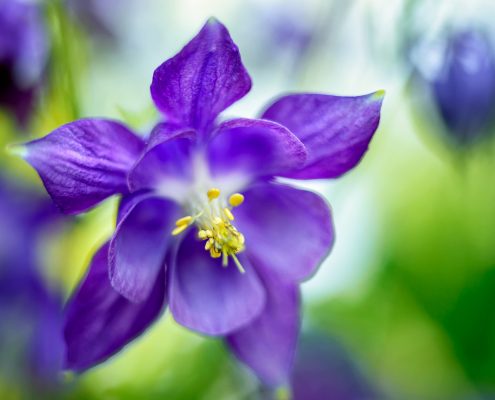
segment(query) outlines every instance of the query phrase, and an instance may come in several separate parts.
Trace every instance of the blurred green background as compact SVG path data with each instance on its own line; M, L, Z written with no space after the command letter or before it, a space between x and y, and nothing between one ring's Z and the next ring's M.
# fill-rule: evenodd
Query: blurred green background
M318 343L331 342L359 374L359 378L369 389L368 394L350 395L327 392L328 399L495 399L495 149L489 129L485 139L467 147L452 145L429 88L417 76L418 63L429 63L435 54L411 61L410 50L415 44L449 30L477 28L493 34L494 1L320 0L293 1L271 0L99 0L98 29L61 0L43 3L44 15L52 42L45 82L29 123L21 132L7 111L0 113L1 146L45 135L61 124L81 117L100 116L122 119L145 136L157 118L149 94L152 72L159 64L176 53L199 29L208 17L215 16L227 26L253 79L253 91L228 111L229 116L256 116L271 98L285 92L316 92L355 96L385 88L386 93L380 127L362 164L337 182L310 181L307 186L324 194L333 207L337 239L333 252L310 281L303 284L303 338L318 331ZM79 376L66 373L63 386L50 396L72 399L253 399L267 396L254 377L229 355L220 340L202 337L176 325L168 313L145 334L107 362ZM110 236L115 221L116 201L109 201L83 216L76 217L54 234L44 236L38 251L45 279L67 298L83 274L93 251ZM4 173L42 192L38 177L21 160L5 154L0 157ZM21 399L29 382L16 382L0 377L0 399ZM322 377L331 381L331 368Z

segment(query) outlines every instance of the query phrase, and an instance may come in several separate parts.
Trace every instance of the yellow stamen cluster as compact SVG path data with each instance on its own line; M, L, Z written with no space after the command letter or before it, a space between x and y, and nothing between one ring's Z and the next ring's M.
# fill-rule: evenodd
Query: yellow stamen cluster
M181 218L176 221L176 226L172 232L173 235L178 235L187 229L194 222L198 227L198 239L206 241L205 248L213 259L222 257L222 265L227 268L229 257L231 257L241 273L245 272L236 255L238 253L244 250L245 237L236 228L231 222L235 219L231 209L242 204L244 200L244 196L238 192L229 197L229 201L230 207L222 207L221 202L219 198L221 193L218 188L212 188L207 191L208 205L203 209L199 209L197 214L193 216L189 215Z

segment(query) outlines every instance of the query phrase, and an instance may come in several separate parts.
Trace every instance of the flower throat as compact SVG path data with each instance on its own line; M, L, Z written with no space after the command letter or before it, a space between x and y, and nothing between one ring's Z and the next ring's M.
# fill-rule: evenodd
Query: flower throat
M234 217L232 209L242 204L244 200L244 196L239 193L232 194L229 198L229 206L222 205L222 201L219 197L221 192L218 188L212 188L207 191L208 202L206 206L201 207L195 215L188 215L178 219L172 235L178 235L187 229L190 225L195 224L198 228L198 239L206 241L204 250L209 251L211 258L218 258L222 257L222 266L227 267L230 256L240 272L246 272L237 257L236 254L244 250L245 237L236 228L232 223Z

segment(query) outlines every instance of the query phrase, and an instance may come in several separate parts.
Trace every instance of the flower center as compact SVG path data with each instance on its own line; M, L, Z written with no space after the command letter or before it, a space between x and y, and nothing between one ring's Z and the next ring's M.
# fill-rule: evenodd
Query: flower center
M230 196L227 206L220 196L221 192L216 188L211 188L206 192L207 202L201 201L197 202L192 206L194 213L193 215L187 215L177 220L175 229L172 231L172 235L178 235L187 229L190 225L195 224L198 229L198 239L205 241L205 249L213 259L222 257L222 266L228 267L229 257L232 258L239 271L244 274L245 270L235 255L244 250L245 237L236 228L232 223L234 216L232 212L233 208L241 205L244 200L244 196L238 192Z

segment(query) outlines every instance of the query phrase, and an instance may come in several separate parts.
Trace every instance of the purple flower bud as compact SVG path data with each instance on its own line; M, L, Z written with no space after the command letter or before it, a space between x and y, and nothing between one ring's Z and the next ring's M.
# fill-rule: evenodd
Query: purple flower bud
M491 134L493 118L495 110L495 54L488 37L478 31L472 30L453 33L448 37L438 70L430 80L431 88L441 116L453 141L459 145L470 145Z

